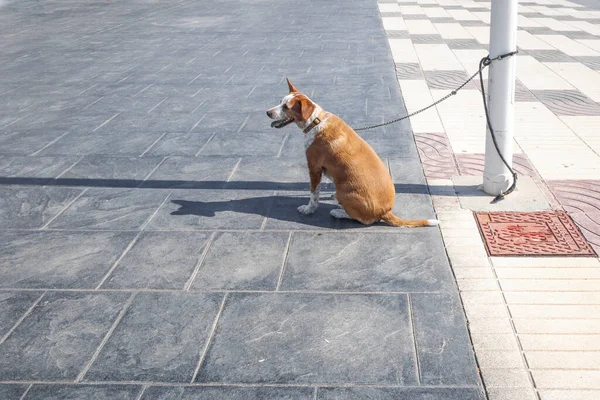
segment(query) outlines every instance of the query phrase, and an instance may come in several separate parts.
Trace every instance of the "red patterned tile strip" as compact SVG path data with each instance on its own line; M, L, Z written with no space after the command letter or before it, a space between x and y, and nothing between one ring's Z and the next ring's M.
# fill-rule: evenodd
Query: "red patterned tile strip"
M459 172L462 175L479 175L483 174L485 159L485 154L457 154L455 155L458 166ZM537 174L535 170L528 161L527 157L521 154L514 154L513 159L513 165L516 171L520 175L535 177Z
M597 251L600 251L600 180L563 180L561 181L548 181L547 183L550 189L563 207L572 217L581 229L584 235Z
M456 166L453 154L448 141L444 133L415 133L415 139L426 177L430 179L451 179L453 175L458 175L458 170Z

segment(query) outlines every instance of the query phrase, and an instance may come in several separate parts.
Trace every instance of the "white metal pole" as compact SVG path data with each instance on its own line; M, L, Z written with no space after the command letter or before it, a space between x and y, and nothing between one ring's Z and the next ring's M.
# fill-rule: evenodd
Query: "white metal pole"
M489 67L488 84L488 104L491 124L495 134L497 144L506 161L512 166L514 118L515 70L516 62L516 55L499 60L493 61ZM489 54L491 59L516 50L518 7L518 0L492 0L491 5L491 14ZM497 195L506 191L512 183L512 176L501 160L495 148L489 130L487 126L483 188L486 193L493 195Z

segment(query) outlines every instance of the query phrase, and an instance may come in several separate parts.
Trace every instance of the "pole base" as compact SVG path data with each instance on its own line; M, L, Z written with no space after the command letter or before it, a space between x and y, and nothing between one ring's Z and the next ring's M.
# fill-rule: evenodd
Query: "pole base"
M512 182L512 176L509 172L508 174L504 174L494 175L490 176L484 175L483 180L483 191L488 194L495 196L504 193L511 186Z

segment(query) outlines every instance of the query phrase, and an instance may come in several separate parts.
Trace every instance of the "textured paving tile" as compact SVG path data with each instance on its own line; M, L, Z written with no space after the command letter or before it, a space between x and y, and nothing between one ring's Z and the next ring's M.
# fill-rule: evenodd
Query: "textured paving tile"
M561 116L575 116L584 115L595 116L600 115L600 105L589 98L579 91L562 91L532 91L533 94L547 107L555 114Z
M429 18L424 14L403 14L402 17L406 20L428 20Z
M575 222L589 243L595 250L596 254L600 254L600 212L570 212L569 214Z
M45 184L49 182L51 178L55 178L67 169L77 161L77 157L34 157L12 156L5 156L0 158L0 183L5 178L25 178L22 182L18 180L6 180L7 184L13 182L17 184Z
M158 166L162 159L161 157L117 157L97 155L92 155L84 157L68 171L60 177L69 182L72 180L79 185L86 186L100 186L105 184L112 187L118 186L133 187L144 179Z
M412 384L416 383L416 371L406 297L402 295L377 296L373 295L244 294L236 294L229 297L215 333L214 341L200 370L198 382L219 382L330 383L346 383L350 382ZM306 331L303 326L313 326L312 330Z
M130 385L34 385L29 391L24 399L31 400L81 400L85 399L92 400L135 400L141 390L140 386Z
M473 39L446 39L445 41L450 49L481 49L484 47L477 40Z
M11 126L9 130L0 134L0 154L7 155L31 155L38 152L57 140L62 141L61 137L70 129L76 129L76 126L64 127L60 127L52 128L42 123L38 124L25 126ZM75 152L69 152L63 153L57 152L47 154L78 154Z
M401 138L401 131L397 131L395 135L387 137L383 136L380 132L367 131L368 133L361 133L361 137L367 141L380 157L394 157L407 158L411 157L415 158L419 156L414 142L407 142ZM396 115L384 119L385 121L389 121L400 116ZM399 128L386 128L392 130L397 129Z
M471 345L461 304L457 295L424 294L411 294L410 297L420 373L422 384L434 385L471 384L476 385L479 379L472 354L469 350Z
M142 187L162 187L183 188L194 187L199 182L214 182L214 188L219 188L223 186L225 182L234 170L234 169L240 158L205 157L199 158L177 157L170 157L157 168L143 185Z
M578 61L590 68L597 71L600 70L600 56L596 57L590 56L586 57L576 57L577 61Z
M419 63L395 63L396 71L396 75L398 79L422 79L422 72Z
M128 135L139 133L143 133L147 135L155 132L159 133L168 132L188 132L192 130L200 117L196 115L180 113L175 119L169 114L153 113L149 114L146 112L140 113L134 112L121 113L105 125L98 129L96 132L103 132L111 130L122 132L127 132ZM205 121L203 120L198 126L199 126Z
M198 290L215 289L274 290L277 285L283 261L289 234L285 232L268 233L262 232L225 232L217 234L214 239L201 265L192 288Z
M116 131L111 131L82 134L70 133L61 138L47 147L40 151L40 155L88 155L93 154L108 155L139 156L157 140L162 136L162 132L139 132L125 133L121 131ZM127 137L127 141L120 140L125 136Z
M422 188L424 193L426 190L424 185L425 181L425 178L422 165L419 159L413 158L400 158L390 157L384 160L384 161L389 167L393 182L397 185L409 186L413 187Z
M81 189L43 187L0 187L0 225L5 229L22 229L41 228L53 219L81 193Z
M386 33L389 38L409 38L409 36L408 31L402 30L386 30Z
M534 102L538 101L534 94L518 79L516 79L515 84L515 101L520 102ZM475 79L474 83L481 92L481 84L479 79ZM488 83L487 79L484 79L484 86L487 95L489 92L488 87Z
M26 312L40 297L41 293L31 292L0 292L0 338L7 334L10 330Z
M442 44L445 42L444 41L440 35L434 34L411 34L410 37L411 41L415 44Z
M157 141L144 151L144 156L194 156L199 153L202 148L207 144L209 140L215 134L211 133L205 133L203 134L195 132L179 133L173 133L169 132L160 137Z
M285 137L281 131L269 132L247 132L219 132L203 147L199 154L208 156L212 155L235 156L246 156L250 155L273 156L277 155ZM265 118L266 126L268 117L265 114Z
M527 54L531 55L533 57L537 60L541 62L573 62L574 60L572 57L558 50L527 50Z
M485 159L485 154L471 154L459 153L454 156L458 165L459 173L462 175L474 176L483 174ZM513 166L516 172L520 175L536 177L537 173L526 157L522 154L513 154Z
M249 190L240 191L226 190L175 190L148 225L148 230L198 230L231 229L260 229L271 205L275 198L270 192Z
M0 384L0 398L8 400L20 400L27 389L28 385L10 384Z
M319 388L317 394L317 400L430 400L481 400L485 398L482 392L476 388L446 388L442 389L434 388L413 388L409 389L397 388Z
M192 378L199 358L221 304L222 294L152 293L139 293L84 378L90 381L120 381L189 382Z
M302 150L302 158L294 159L267 157L247 157L242 159L226 186L232 188L266 190L309 190L310 186L310 182L306 158Z
M405 233L367 233L363 234L319 233L297 233L293 236L288 255L281 286L282 290L313 290L324 291L328 290L351 291L384 292L438 291L448 289L450 270L445 257L439 256L437 251L430 251L437 246L439 232L433 230L411 230ZM417 243L409 243L406 239L407 235L418 238ZM313 252L311 243L319 243L321 251Z
M433 23L456 23L456 21L454 18L450 17L430 17L429 20Z
M136 234L132 233L101 232L97 233L85 232L78 233L68 232L5 232L0 234L2 245L0 249L0 287L17 288L94 288L100 281Z
M215 113L211 113L204 118L201 122L190 130L191 132L202 133L213 133L217 132L232 133L238 132L242 130L247 122L250 114L240 113L233 113L230 109L229 112ZM269 125L268 119L265 119L265 130Z
M231 387L225 386L213 387L151 387L146 390L143 397L144 400L169 400L173 399L188 400L209 400L213 399L232 400L312 400L314 397L314 389L306 387L286 388L282 387Z
M104 288L141 288L164 289L183 289L187 281L192 275L209 240L209 234L200 232L144 232L135 244L120 261L116 268L102 286Z
M456 164L453 153L445 133L420 133L415 135L415 139L424 171L426 177L432 179L449 179L453 176L458 174L458 170Z
M478 20L461 20L460 23L463 27L490 27L488 26L490 25L485 22Z
M52 229L118 230L139 230L160 206L170 191L157 189L150 190L91 188L81 196L66 210L49 225Z
M0 379L9 381L28 380L74 380L90 359L94 351L110 327L129 295L125 293L50 293L45 296L32 312L0 346Z
M576 31L571 30L567 31L554 31L555 34L559 34L567 37L571 39L575 39L594 40L598 39L598 36L595 35L588 32L582 31Z
M469 78L465 71L441 70L434 71L424 71L428 85L431 90L453 90L457 88L465 82ZM474 83L469 83L464 89L475 89Z
M598 253L600 249L600 182L592 180L587 181L583 180L573 180L571 181L548 181L548 186L559 202L569 214L577 224L586 238Z

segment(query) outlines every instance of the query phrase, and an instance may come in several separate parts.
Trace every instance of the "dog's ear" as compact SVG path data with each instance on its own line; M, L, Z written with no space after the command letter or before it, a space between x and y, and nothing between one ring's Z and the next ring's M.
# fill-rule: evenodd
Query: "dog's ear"
M288 85L290 93L300 92L294 87L294 86L289 79L290 78L286 78Z
M301 96L300 98L293 99L293 103L290 108L293 111L301 116L302 120L308 120L312 114L315 108L312 102L311 102L305 97Z

